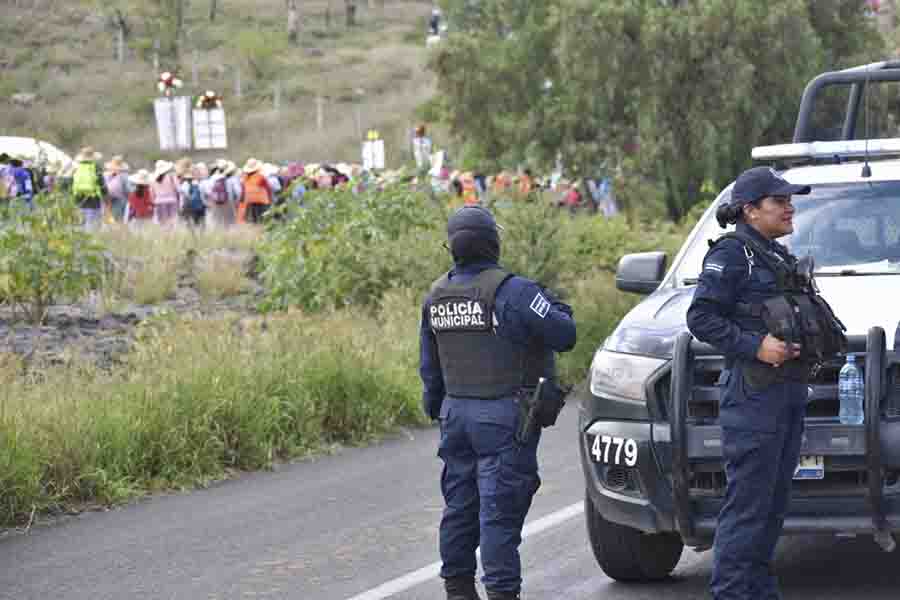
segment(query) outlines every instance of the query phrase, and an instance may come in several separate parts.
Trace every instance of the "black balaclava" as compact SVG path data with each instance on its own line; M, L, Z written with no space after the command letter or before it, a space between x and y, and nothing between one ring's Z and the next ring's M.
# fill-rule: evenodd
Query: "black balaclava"
M493 215L486 209L476 206L467 206L460 209L450 217L447 227L448 238L450 249L454 262L460 266L475 262L484 261L498 263L500 256L500 247L498 227Z

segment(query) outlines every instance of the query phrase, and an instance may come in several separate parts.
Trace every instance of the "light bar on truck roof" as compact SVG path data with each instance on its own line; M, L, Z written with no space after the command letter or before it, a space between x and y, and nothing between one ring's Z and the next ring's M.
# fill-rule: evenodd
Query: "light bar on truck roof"
M752 149L752 159L757 160L773 160L826 159L836 157L842 158L867 156L871 157L900 156L900 138L886 138L882 139L813 142L784 144L758 147Z

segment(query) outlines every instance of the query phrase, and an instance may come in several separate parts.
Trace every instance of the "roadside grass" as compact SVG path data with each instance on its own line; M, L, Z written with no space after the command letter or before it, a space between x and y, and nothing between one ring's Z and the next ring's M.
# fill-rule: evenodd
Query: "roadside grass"
M249 281L244 273L244 267L241 261L232 258L214 254L210 256L196 268L196 285L199 292L206 300L231 297L243 293L247 288Z
M122 296L138 304L147 305L157 304L175 297L178 280L178 269L180 262L177 257L162 255L148 257L137 267L126 267L125 279L126 287L120 290Z
M107 279L107 288L103 291L109 305L121 299L145 305L156 304L174 297L178 282L179 270L195 269L193 257L203 257L196 269L198 291L207 298L221 298L239 294L246 288L248 281L243 272L244 266L239 258L219 254L220 251L235 251L249 256L253 253L261 236L260 229L248 226L214 231L194 231L185 227L165 230L154 227L136 231L123 227L110 227L96 234L108 250L115 264L115 270Z
M138 342L122 368L110 374L80 364L51 368L42 373L40 386L23 380L15 358L0 363L0 524L22 523L33 513L58 512L92 503L112 504L155 489L197 485L225 475L228 469L256 469L270 467L274 461L304 455L338 443L358 445L400 425L421 424L415 357L415 326L406 325L406 331L395 329L401 321L414 323L418 310L408 297L390 315L351 311L311 317L296 311L265 318L246 319L230 316L214 320L164 319L142 329Z

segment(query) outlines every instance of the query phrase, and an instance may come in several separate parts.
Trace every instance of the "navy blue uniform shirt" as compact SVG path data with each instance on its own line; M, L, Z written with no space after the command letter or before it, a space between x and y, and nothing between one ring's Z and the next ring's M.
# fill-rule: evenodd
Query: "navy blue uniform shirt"
M693 301L687 313L687 325L694 337L722 351L726 358L726 364L730 368L737 359L753 360L767 332L767 328L761 318L745 314L736 314L737 303L758 304L778 294L776 274L750 252L740 240L730 238L718 242L706 255ZM772 249L783 261L787 251L782 245L765 238L750 226L744 223L738 223L737 231L752 237L761 245Z
M505 281L497 291L494 311L497 321L496 334L513 342L524 345L534 341L540 342L547 349L557 352L572 350L576 342L576 328L571 309L568 305L557 301L544 289L533 281L522 277L514 276ZM429 303L427 299L423 307L420 331L420 375L424 384L423 407L426 413L436 419L445 394L445 389L435 335L429 324ZM466 283L484 270L497 267L496 263L480 262L462 266L458 266L450 271L450 279ZM550 309L543 312L539 296L550 302Z

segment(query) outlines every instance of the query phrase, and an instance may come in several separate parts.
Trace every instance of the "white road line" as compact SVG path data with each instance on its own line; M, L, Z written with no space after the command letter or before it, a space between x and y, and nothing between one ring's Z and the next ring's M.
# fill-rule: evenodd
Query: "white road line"
M347 600L382 600L423 583L439 575L441 563L438 561L412 572L387 582L377 587L352 597ZM522 532L523 539L553 527L583 513L584 509L584 502L578 502L525 525Z

